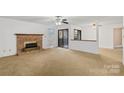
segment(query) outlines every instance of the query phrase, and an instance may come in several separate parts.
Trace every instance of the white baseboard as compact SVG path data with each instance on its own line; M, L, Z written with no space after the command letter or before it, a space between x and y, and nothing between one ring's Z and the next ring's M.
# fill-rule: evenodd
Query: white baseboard
M121 45L118 45L114 46L114 48L120 48L124 46Z

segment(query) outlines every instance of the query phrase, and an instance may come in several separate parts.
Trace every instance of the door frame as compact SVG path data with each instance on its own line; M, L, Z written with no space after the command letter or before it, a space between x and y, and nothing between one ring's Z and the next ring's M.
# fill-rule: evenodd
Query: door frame
M58 29L58 48L59 46L59 31L66 30L67 30L67 43L68 47L66 48L69 48L69 29ZM66 47L61 47L64 48ZM64 42L63 40L62 42Z

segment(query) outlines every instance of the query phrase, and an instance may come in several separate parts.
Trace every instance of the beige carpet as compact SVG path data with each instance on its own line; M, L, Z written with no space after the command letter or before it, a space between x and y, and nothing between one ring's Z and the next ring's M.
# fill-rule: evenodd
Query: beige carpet
M121 49L109 50L100 50L101 55L97 55L83 52L69 50L69 49L56 48L54 49L49 49L38 52L39 51L33 51L30 53L26 53L22 55L18 56L14 56L2 58L0 58L0 75L5 76L5 75L10 76L33 76L83 76L81 75L89 76L93 75L91 76L99 75L97 76L106 75L124 75L124 68L122 64L122 51Z

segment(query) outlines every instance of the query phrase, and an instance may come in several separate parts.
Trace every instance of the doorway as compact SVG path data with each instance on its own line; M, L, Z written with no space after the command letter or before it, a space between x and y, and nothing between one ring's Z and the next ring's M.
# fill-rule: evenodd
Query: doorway
M114 28L113 33L113 44L114 42L113 46L114 44L114 48L122 48L122 28Z
M69 34L68 29L62 29L58 30L58 47L67 48L68 48L68 40Z

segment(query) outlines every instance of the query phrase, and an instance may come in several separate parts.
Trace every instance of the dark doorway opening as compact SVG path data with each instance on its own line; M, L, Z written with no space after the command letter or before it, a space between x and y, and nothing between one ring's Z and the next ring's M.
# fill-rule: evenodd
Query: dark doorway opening
M58 47L67 48L68 48L68 40L69 34L68 29L59 29L58 32Z

